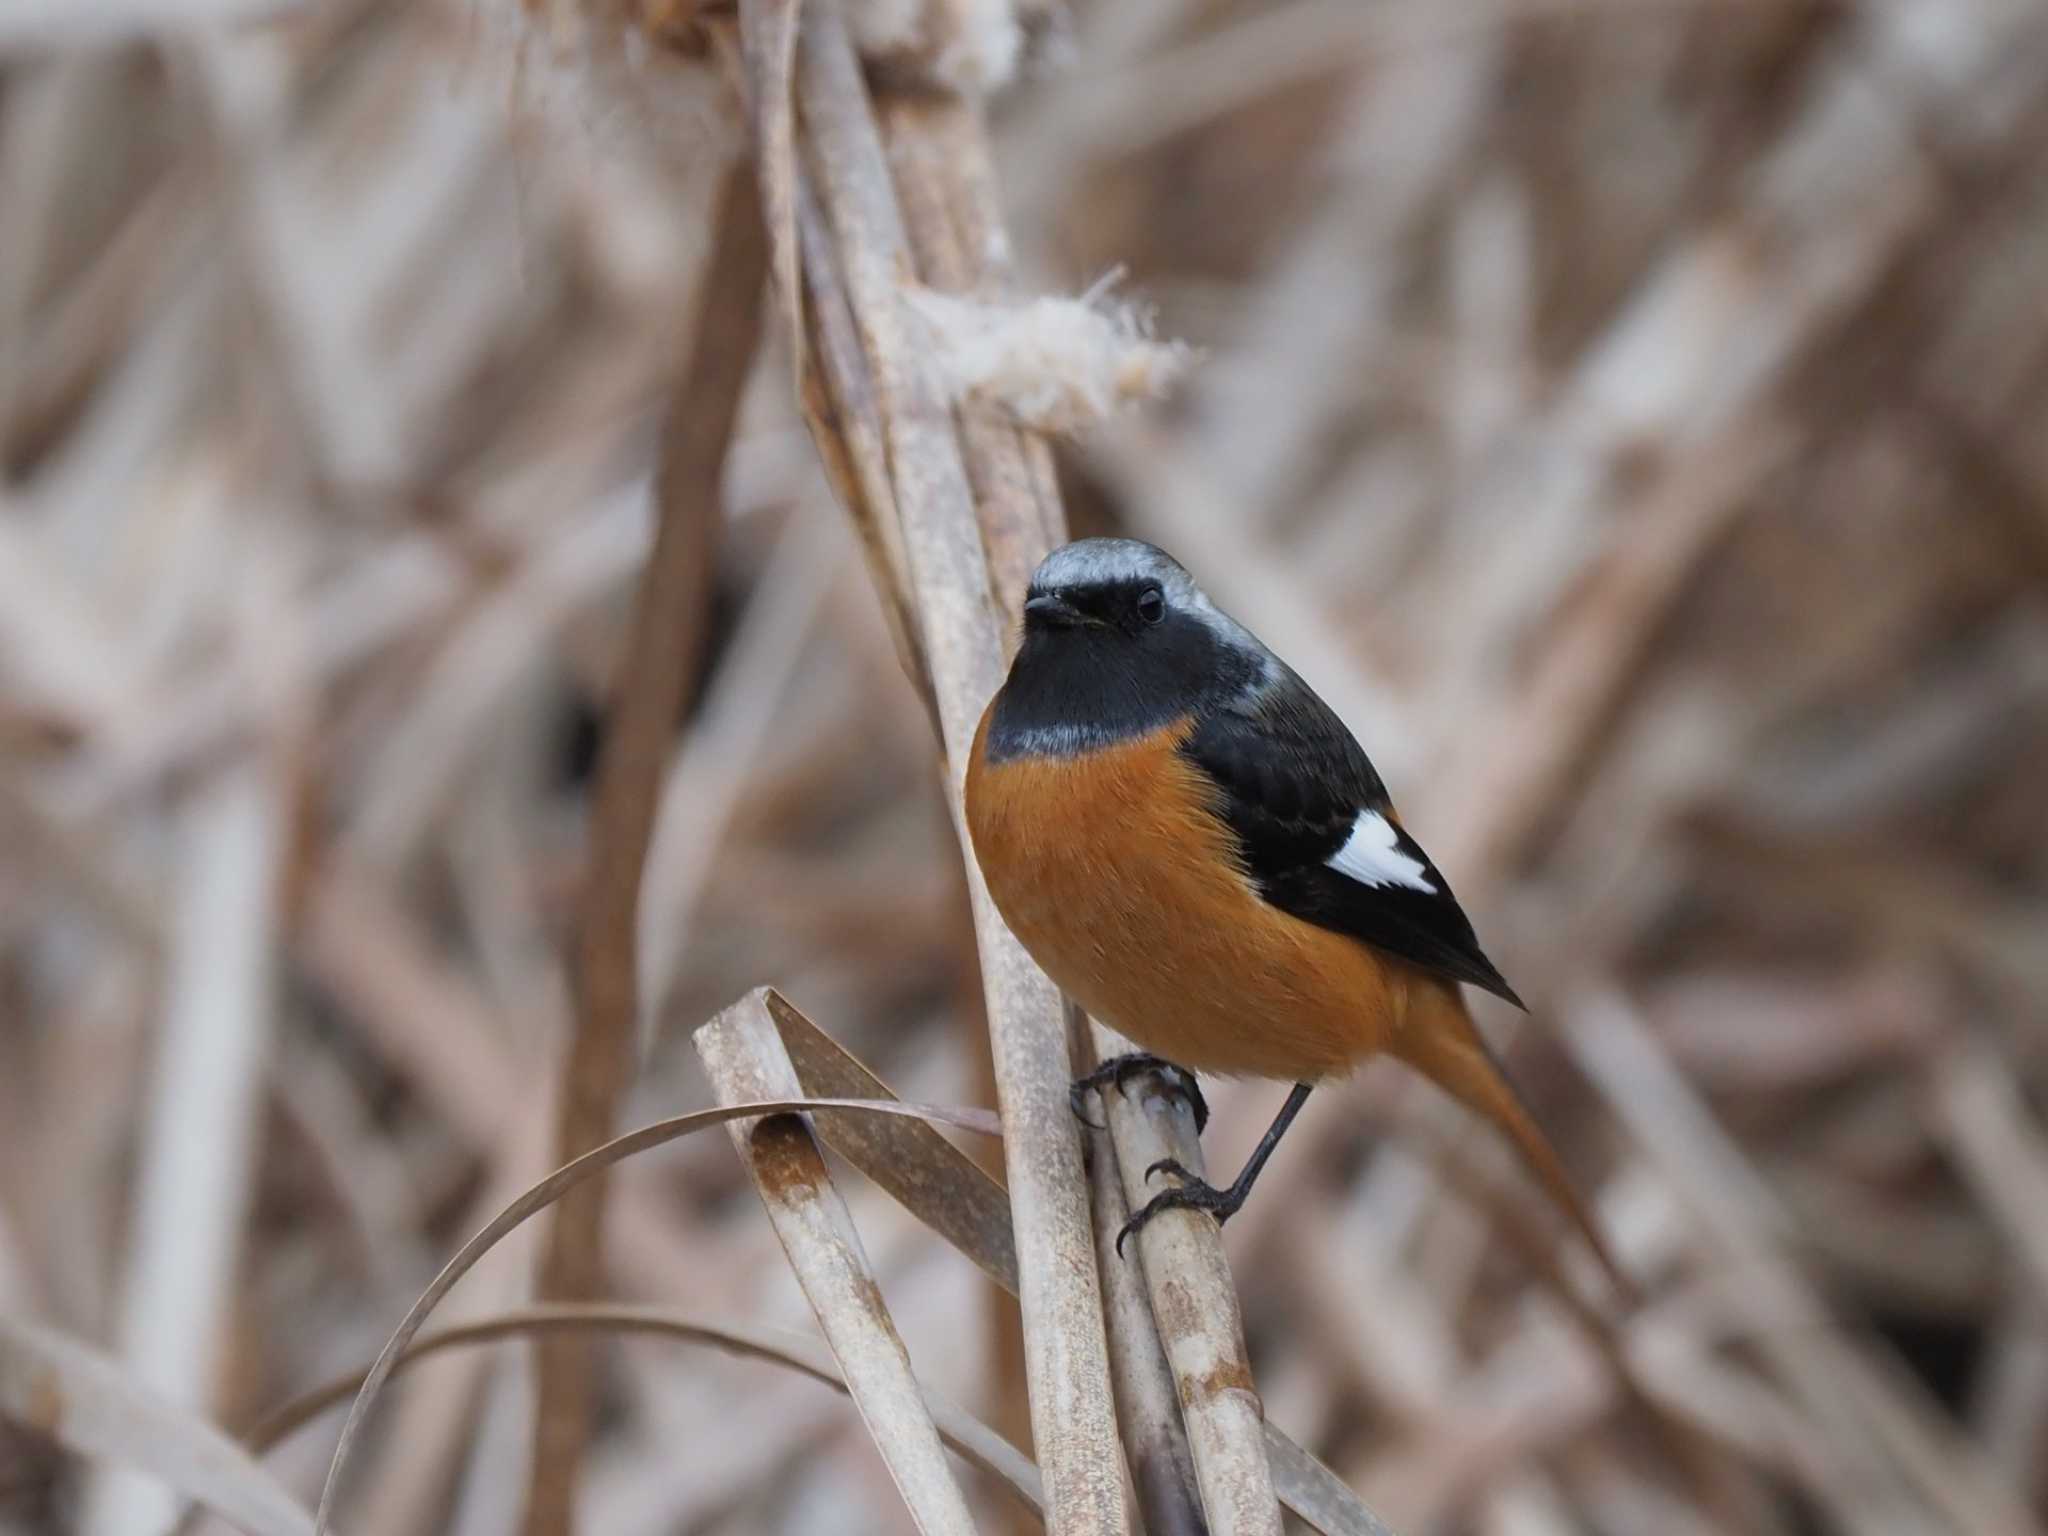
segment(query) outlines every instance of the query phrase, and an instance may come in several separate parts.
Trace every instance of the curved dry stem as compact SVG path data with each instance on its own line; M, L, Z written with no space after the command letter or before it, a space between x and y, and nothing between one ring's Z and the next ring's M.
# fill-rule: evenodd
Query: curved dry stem
M551 1304L522 1308L415 1338L393 1362L393 1374L437 1352L507 1339L557 1333L596 1332L643 1334L708 1345L736 1355L768 1361L805 1374L846 1395L848 1386L828 1350L815 1339L792 1331L665 1309L617 1304L575 1305ZM923 1388L932 1417L949 1448L1002 1483L1034 1514L1042 1514L1042 1493L1037 1466L1008 1440L952 1400ZM323 1413L358 1393L371 1374L367 1369L332 1380L295 1397L262 1418L243 1437L244 1443L261 1455Z
M315 1536L329 1531L333 1504L356 1439L392 1369L432 1311L459 1280L503 1237L568 1191L625 1158L688 1135L737 1119L797 1113L820 1109L901 1117L948 1125L991 1136L1001 1135L1000 1121L989 1111L908 1104L892 1101L798 1097L720 1106L657 1122L621 1136L569 1162L523 1193L463 1246L416 1301L371 1368L350 1411L328 1471L315 1517Z

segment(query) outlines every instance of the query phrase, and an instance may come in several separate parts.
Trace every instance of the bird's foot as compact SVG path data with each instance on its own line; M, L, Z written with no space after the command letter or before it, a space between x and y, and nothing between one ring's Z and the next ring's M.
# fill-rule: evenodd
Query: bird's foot
M1121 1094L1131 1078L1155 1071L1175 1086L1186 1099L1194 1115L1197 1136L1206 1127L1209 1110L1194 1074L1186 1069L1150 1053L1136 1052L1113 1057L1073 1082L1070 1088L1070 1104L1076 1117L1094 1129L1105 1128L1088 1118L1085 1107L1085 1093L1113 1084Z
M1147 1181L1164 1172L1182 1181L1179 1185L1152 1198L1122 1226L1116 1240L1116 1251L1121 1258L1125 1239L1137 1232L1164 1210L1187 1209L1207 1212L1221 1225L1243 1206L1248 1190L1234 1186L1219 1190L1195 1176L1175 1158L1163 1158L1151 1164L1146 1171Z

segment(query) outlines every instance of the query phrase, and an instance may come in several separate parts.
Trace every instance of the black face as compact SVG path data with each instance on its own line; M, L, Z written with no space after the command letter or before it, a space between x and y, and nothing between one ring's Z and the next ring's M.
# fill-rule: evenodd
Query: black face
M986 751L993 760L1036 755L1070 755L1151 733L1241 693L1258 674L1258 661L1224 641L1205 614L1184 610L1157 578L1135 576L1059 588L1034 584L1024 605L1025 637L992 718Z
M1027 594L1023 612L1027 634L1041 630L1112 628L1137 638L1145 629L1163 624L1169 614L1164 586L1156 579L1136 578L1075 587L1051 588L1034 585Z

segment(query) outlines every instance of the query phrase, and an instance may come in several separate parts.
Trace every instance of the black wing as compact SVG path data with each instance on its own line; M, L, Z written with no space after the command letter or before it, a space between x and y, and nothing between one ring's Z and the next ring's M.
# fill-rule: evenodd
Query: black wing
M1289 673L1253 700L1219 709L1203 718L1180 750L1220 789L1218 808L1240 843L1247 870L1264 899L1298 918L1370 943L1451 979L1480 987L1520 1007L1525 1006L1480 949L1474 930L1443 877L1416 842L1393 822L1386 788L1364 752L1336 714L1303 681ZM1384 816L1389 841L1380 859L1407 877L1369 883L1329 864L1357 828L1361 811Z

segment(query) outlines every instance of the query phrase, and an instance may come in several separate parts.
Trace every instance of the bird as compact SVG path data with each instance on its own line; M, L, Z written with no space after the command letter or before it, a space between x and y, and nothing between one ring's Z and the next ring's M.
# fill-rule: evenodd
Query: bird
M1067 996L1142 1048L1076 1080L1075 1096L1153 1069L1176 1069L1203 1125L1200 1074L1292 1081L1285 1103L1234 1182L1218 1189L1169 1159L1146 1171L1176 1180L1128 1219L1117 1245L1167 1209L1205 1210L1220 1223L1236 1213L1312 1091L1382 1054L1396 1057L1505 1134L1623 1291L1628 1283L1560 1160L1475 1024L1464 986L1525 1006L1484 951L1445 877L1401 821L1378 771L1336 712L1260 639L1215 604L1177 560L1148 542L1088 537L1054 549L1033 572L1022 606L1022 642L979 721L965 777L965 823L988 893L1008 927Z

